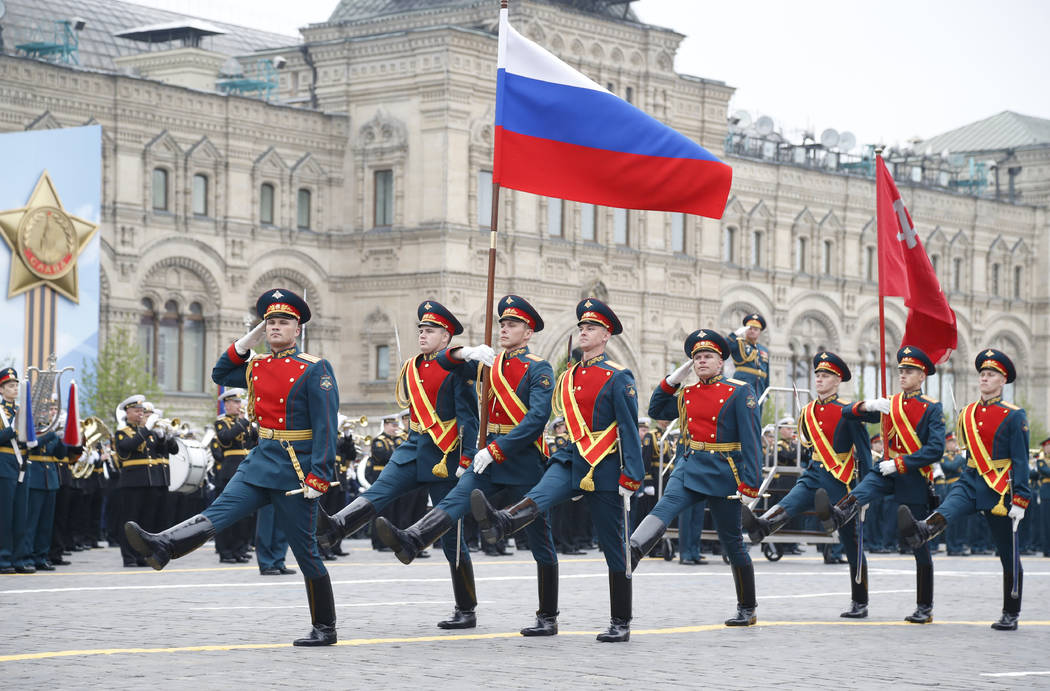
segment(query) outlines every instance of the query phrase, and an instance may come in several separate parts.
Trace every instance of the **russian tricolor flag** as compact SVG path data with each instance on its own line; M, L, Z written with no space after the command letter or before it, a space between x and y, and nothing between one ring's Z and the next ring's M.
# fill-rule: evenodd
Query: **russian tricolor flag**
M732 182L732 169L698 144L619 98L514 30L508 22L508 10L500 10L494 174L492 181L506 187L545 196L620 208L684 212L714 218L722 217Z

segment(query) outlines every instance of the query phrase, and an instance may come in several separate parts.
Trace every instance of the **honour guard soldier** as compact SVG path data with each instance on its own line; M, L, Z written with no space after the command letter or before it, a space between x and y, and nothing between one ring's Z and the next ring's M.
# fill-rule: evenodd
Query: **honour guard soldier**
M901 392L891 397L862 401L844 409L842 415L848 419L883 424L887 454L872 472L867 474L855 489L833 505L827 490L819 489L815 497L815 508L825 530L842 529L873 497L894 497L895 502L912 507L913 513L928 514L929 486L932 475L931 465L942 458L945 435L941 404L923 394L921 388L927 376L936 372L934 364L925 353L915 346L904 345L897 353L899 380ZM933 590L933 564L929 547L924 544L913 546L917 581L916 610L904 620L921 625L932 622Z
M909 546L918 549L943 530L947 524L979 511L985 517L997 548L1003 569L1003 606L1001 618L991 625L996 630L1016 630L1021 606L1023 578L1017 539L1017 528L1030 502L1028 449L1029 435L1025 410L1002 400L1003 386L1015 380L1016 371L1011 359L999 350L989 348L979 353L975 360L981 398L962 409L956 428L960 433L963 445L969 452L967 467L961 479L953 485L945 501L924 519L917 522L908 506L898 508L898 526L901 536Z
M27 500L23 507L16 507L15 534L15 569L20 573L32 573L38 570L53 571L54 567L48 558L51 545L57 494L59 489L60 479L58 464L65 458L67 450L58 431L52 430L38 437L38 445L29 452L26 479L29 489L25 496ZM48 414L53 420L58 414L57 401L51 401L48 407ZM61 548L57 554L61 559Z
M644 473L637 424L637 396L633 373L609 359L605 351L610 337L622 333L622 325L612 309L596 298L586 298L576 308L582 360L569 366L556 383L553 395L553 408L557 414L564 415L572 444L558 449L552 456L542 479L518 502L503 510L495 511L478 488L471 493L471 509L485 540L491 544L533 522L555 506L581 494L587 499L609 572L611 621L608 630L598 635L599 642L629 641L632 610L631 580L627 577L625 507L624 500L640 488Z
M251 423L242 413L242 397L246 391L242 388L227 388L220 394L218 399L223 405L226 412L215 421L216 438L222 454L221 469L218 474L216 488L220 493L233 477L242 461L258 442L258 433ZM248 553L255 524L253 516L248 516L216 534L215 540L221 563L245 563L251 560Z
M2 412L0 419L0 574L12 574L16 572L14 563L16 503L24 507L24 501L17 502L18 495L29 490L27 484L19 480L19 473L23 472L26 453L24 446L18 443L15 425L15 420L18 410L19 381L16 370L10 367L0 369L0 405Z
M216 533L268 504L274 505L277 522L288 539L305 579L313 627L307 636L293 641L296 646L332 645L337 641L335 607L330 578L317 550L314 531L318 513L317 499L328 490L333 473L339 395L329 361L302 352L295 342L311 315L307 302L287 289L272 289L261 295L255 305L262 322L234 343L220 357L212 372L213 382L227 386L247 382L248 416L259 424L259 444L249 452L222 493L204 512L160 533L151 535L132 522L124 527L133 548L157 570L197 548ZM265 335L270 353L251 357L251 350Z
M462 530L462 524L456 525L470 511L471 493L477 489L489 494L502 491L510 501L517 501L540 480L549 454L542 434L550 415L554 378L550 364L529 351L528 343L534 333L543 330L543 319L525 299L515 295L506 295L498 301L499 344L504 350L497 356L488 345L447 349L437 359L443 367L469 380L476 380L483 372L481 365L489 366L490 392L486 447L477 451L472 462L464 458L456 472L461 479L437 506L409 528L401 531L385 518L377 518L376 525L380 538L407 565L420 551L451 529ZM549 524L549 514L542 514L526 528L529 546L537 563L539 602L535 625L521 630L523 636L557 634L558 596L558 563Z
M178 448L174 439L160 438L145 426L146 411L144 395L136 394L127 398L118 405L118 428L114 440L114 448L121 470L118 484L122 514L122 522L134 521L150 530L159 530L162 525L162 514L168 489L168 480L158 460L156 447L160 445L165 467L167 462L167 454L177 452ZM120 541L124 567L146 566L146 559L132 550L126 536Z
M432 299L420 304L417 310L419 354L405 362L399 375L396 392L399 405L408 404L411 415L409 438L395 449L380 476L373 485L338 513L330 517L322 512L318 530L318 540L323 547L357 531L393 500L419 489L426 489L436 506L456 484L456 468L473 461L478 434L477 398L472 378L458 372L450 372L438 363L438 356L448 345L452 337L463 332L462 325L450 311ZM455 610L451 618L438 623L438 627L445 629L473 628L476 624L476 601L473 568L465 543L461 540L459 546L454 535L445 534L440 540L452 573Z
M838 501L848 493L851 484L868 473L871 463L868 433L863 423L855 419L848 419L842 414L851 402L838 398L840 384L851 380L851 373L846 363L835 353L823 351L814 356L813 362L817 399L806 404L799 417L800 441L811 453L811 462L787 495L759 518L745 504L742 509L743 525L754 545L782 527L795 516L812 509L816 491L822 487L832 501ZM838 534L849 564L852 597L849 610L840 615L847 618L865 618L868 614L867 562L863 552L858 549L858 527L855 523L843 527Z
M759 313L752 313L744 317L742 326L738 328L728 342L735 369L734 378L751 385L756 396L756 400L760 398L768 386L769 374L769 350L758 342L760 335L766 328L766 321ZM753 410L759 425L761 425L762 405L758 405Z
M650 399L649 416L667 420L677 415L682 433L679 455L661 500L630 537L632 558L637 564L661 538L670 523L685 507L706 501L723 550L731 564L737 595L737 614L724 623L729 626L748 626L756 623L756 601L753 564L743 541L741 529L741 501L744 497L756 499L761 479L761 453L758 422L753 412L758 402L750 385L740 380L722 377L723 362L730 357L730 347L725 338L710 329L700 329L686 337L684 348L689 360L662 380ZM698 384L679 389L690 369L699 377Z

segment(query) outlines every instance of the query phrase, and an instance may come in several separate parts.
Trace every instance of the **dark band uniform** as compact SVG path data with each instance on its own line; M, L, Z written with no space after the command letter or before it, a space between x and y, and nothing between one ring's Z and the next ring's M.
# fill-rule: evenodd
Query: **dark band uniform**
M882 424L885 437L885 459L894 461L897 472L886 477L877 471L869 473L840 505L849 501L851 514L876 497L894 497L895 504L908 506L913 514L924 515L928 513L932 464L940 461L943 455L945 437L942 404L920 392L898 393L889 398L892 411L903 409L904 417L899 418L874 411L859 411L859 403L845 409L842 415L848 419ZM916 612L905 619L914 623L932 622L933 588L933 564L929 547L925 544L914 549L917 573ZM916 346L904 345L897 352L898 367L919 369L930 375L935 374L935 366L928 356Z
M762 456L757 419L753 413L758 403L751 385L737 379L726 379L721 374L681 389L663 379L651 396L648 413L652 418L669 419L677 416L682 434L680 450L662 498L630 538L635 559L640 559L651 550L671 522L685 507L706 501L723 549L732 567L737 595L737 616L726 621L727 625L749 625L754 623L756 605L753 566L741 534L741 497L757 498L761 477ZM729 345L724 337L708 328L689 334L684 343L685 354L691 358L700 351L714 352L724 361L731 355Z
M16 506L14 566L24 571L32 571L36 569L53 569L48 559L51 543L57 496L60 484L59 464L66 457L67 449L57 431L50 431L38 437L38 445L29 450L26 482L30 490L21 496L27 498L24 507Z
M735 369L734 378L752 386L757 401L762 396L769 384L769 352L766 346L757 343L753 344L744 336L737 336L731 333L727 341ZM748 327L756 327L763 331L766 329L766 321L759 313L752 313L744 317L742 324ZM761 424L762 404L753 408L753 412L756 416L758 423Z
M216 489L221 493L236 473L242 461L258 442L258 432L245 416L234 416L227 413L217 418L215 424L216 440L221 450L221 465L217 473ZM247 516L226 529L218 532L215 537L216 545L222 562L246 562L250 560L247 554L256 523L251 516ZM243 389L233 388L224 391L220 396L221 401L242 395Z
M14 573L15 525L17 496L28 492L28 485L24 482L19 482L20 463L11 444L19 445L21 459L25 462L26 454L25 447L17 442L15 425L18 408L18 402L1 399L0 404L3 409L3 416L0 420L0 574ZM7 367L0 370L0 385L10 381L19 381L15 368ZM24 506L26 499L22 498L20 505Z

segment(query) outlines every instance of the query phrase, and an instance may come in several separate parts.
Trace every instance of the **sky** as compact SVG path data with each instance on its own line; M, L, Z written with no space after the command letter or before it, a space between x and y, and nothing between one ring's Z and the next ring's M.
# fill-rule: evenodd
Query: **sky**
M859 143L904 144L913 137L925 138L1006 110L1050 119L1050 93L1046 76L1050 69L1050 52L1045 45L1050 32L1050 2L1039 0L887 0L868 2L819 0L724 2L697 0L639 0L632 5L641 21L668 27L686 36L679 48L675 66L679 72L720 80L737 88L729 109L749 111L753 119L768 114L788 138L797 142L805 129L819 135L825 128L854 132ZM143 4L292 35L298 27L326 20L339 0L297 0L293 3L259 0L137 0Z

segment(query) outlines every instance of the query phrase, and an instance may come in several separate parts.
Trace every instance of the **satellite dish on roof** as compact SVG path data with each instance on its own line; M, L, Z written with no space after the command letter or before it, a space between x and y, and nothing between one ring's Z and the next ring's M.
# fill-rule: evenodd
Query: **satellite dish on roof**
M771 134L774 128L774 122L772 118L768 116L762 116L756 121L755 128L758 134L764 136Z
M244 70L242 65L232 56L225 61L220 69L219 74L224 77L244 77Z
M730 122L733 123L735 128L739 130L746 130L752 123L752 119L750 114L744 110L737 110L730 116Z
M845 152L852 150L856 145L856 138L854 134L848 131L847 131L840 134L839 145L839 150Z
M840 141L840 137L838 132L832 128L828 128L822 132L820 139L821 145L828 149L833 149L837 147Z

